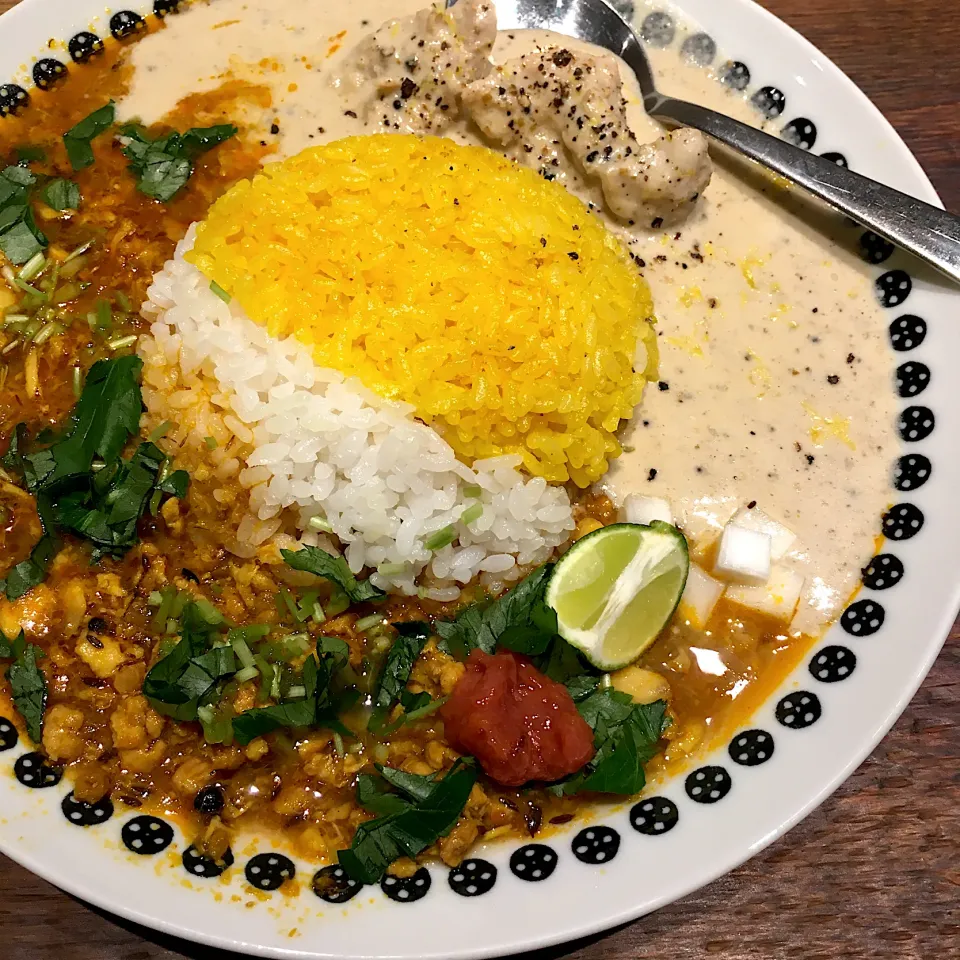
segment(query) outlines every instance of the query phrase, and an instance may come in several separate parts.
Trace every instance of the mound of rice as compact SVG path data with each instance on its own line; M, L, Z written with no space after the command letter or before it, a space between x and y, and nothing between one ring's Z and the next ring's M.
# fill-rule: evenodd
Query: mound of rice
M216 203L199 229L190 261L242 304L248 316L277 338L293 336L310 346L316 365L353 375L383 398L408 402L423 421L434 426L465 461L517 453L531 475L587 486L601 477L620 448L614 433L641 398L646 367L655 367L650 292L620 242L569 192L491 151L436 138L380 135L344 139L268 166L251 181L240 182Z
M346 546L345 556L355 573L365 566L377 569L372 581L390 592L417 593L416 578L426 571L424 595L437 600L456 600L460 585L478 576L492 588L521 576L530 565L544 562L575 528L566 490L520 473L518 455L475 461L472 469L457 460L453 450L436 432L414 418L412 405L382 399L356 380L314 363L308 350L294 338L278 339L249 319L236 299L228 305L211 291L209 281L184 258L193 240L193 229L150 286L142 313L152 321L151 334L140 339L139 350L145 362L143 393L151 424L170 422L170 430L162 442L170 452L193 450L190 460L211 463L217 500L234 500L238 485L249 494L249 510L228 548L247 557L281 530L282 512L293 513L304 542L335 550L331 539L316 531L329 528ZM425 546L429 536L450 526L454 542L434 551ZM463 512L480 505L480 516L463 523Z

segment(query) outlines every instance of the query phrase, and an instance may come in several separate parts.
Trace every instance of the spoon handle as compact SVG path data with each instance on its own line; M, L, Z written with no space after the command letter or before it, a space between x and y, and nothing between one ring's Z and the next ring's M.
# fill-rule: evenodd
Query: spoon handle
M648 112L653 116L697 129L771 169L838 209L874 232L932 265L954 281L960 283L960 217L921 201L731 118L689 102L659 96L646 104Z

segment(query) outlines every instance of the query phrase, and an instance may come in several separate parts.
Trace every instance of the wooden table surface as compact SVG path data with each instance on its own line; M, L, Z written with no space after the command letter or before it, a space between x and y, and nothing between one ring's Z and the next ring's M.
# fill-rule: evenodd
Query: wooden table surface
M875 960L953 960L960 956L960 732L956 719L960 692L960 620L939 659L906 712L869 759L826 803L786 836L739 869L690 897L610 934L536 954L537 960L639 958L682 960L825 960L842 957ZM940 0L766 0L764 5L802 32L855 80L890 119L924 166L948 207L960 212L960 19ZM226 954L156 934L90 908L0 856L0 956L7 960L226 960ZM17 0L0 0L1 11Z

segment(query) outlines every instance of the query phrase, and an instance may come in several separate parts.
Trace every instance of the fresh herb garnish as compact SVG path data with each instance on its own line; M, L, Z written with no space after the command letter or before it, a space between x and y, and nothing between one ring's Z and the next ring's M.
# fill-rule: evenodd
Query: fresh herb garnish
M583 770L552 789L561 794L570 794L584 791L628 795L638 793L645 785L644 765L655 755L658 742L671 723L663 699L647 704L638 704L627 694L607 688L595 692L578 704L578 710L594 731L596 754Z
M347 563L342 557L337 557L317 547L306 546L296 551L281 549L281 554L286 563L294 569L311 573L333 582L343 590L351 602L356 603L382 598L385 594L368 581L361 581L351 572Z
M390 794L370 776L362 777L358 787L358 801L380 817L358 827L350 848L338 853L339 864L354 879L367 885L378 882L390 864L402 856L415 856L449 832L455 825L465 805L477 778L477 771L472 761L459 759L442 779L412 775L388 768L378 768L386 781L399 792Z
M19 166L7 166L0 174L0 250L13 265L23 265L47 246L47 239L37 226L29 200L32 189L37 183L36 177L29 169Z
M43 651L35 645L26 643L23 630L12 642L0 632L0 658L14 660L5 673L11 687L12 699L15 707L25 721L30 738L36 744L40 744L42 739L43 720L47 697L47 687L44 675L40 669L37 661L44 656Z
M374 691L374 708L390 708L399 701L409 679L414 663L420 655L430 635L430 628L425 622L411 621L392 624L398 635L388 652Z
M562 638L556 636L545 654L539 658L536 665L549 678L565 685L575 702L580 702L595 691L603 674L587 664L578 651Z
M91 369L65 432L44 449L25 454L26 431L22 424L16 427L3 462L7 469L22 475L27 490L35 494L44 535L28 558L11 571L3 586L8 599L16 599L43 580L48 566L57 549L60 534L68 530L92 542L94 561L105 555L120 556L137 542L137 523L151 504L165 495L184 496L189 480L185 471L166 472L166 459L158 447L148 442L141 444L129 459L121 459L121 452L138 429L142 405L138 376L143 363L135 355L97 362Z
M40 194L42 200L53 209L58 211L78 209L81 201L81 196L78 186L70 180L58 178L49 182L42 190Z
M95 160L91 141L106 131L113 125L115 118L115 109L112 101L96 110L80 121L63 135L63 142L72 167L76 172L92 165Z
M22 164L33 162L41 162L47 159L47 152L42 146L36 145L25 144L16 147L15 151L18 162Z
M552 565L547 563L536 570L500 598L486 604L474 604L462 610L452 622L437 621L433 629L444 639L447 652L459 659L464 659L474 648L492 654L497 646L530 655L542 654L548 647L557 630L556 614L544 603L544 596Z
M137 178L137 187L144 195L163 202L171 200L187 182L194 170L194 163L197 157L235 135L238 127L230 124L222 124L205 128L193 128L183 133L172 132L154 139L149 138L142 129L134 125L125 126L120 133L127 139L123 148L124 155L130 160L129 169Z

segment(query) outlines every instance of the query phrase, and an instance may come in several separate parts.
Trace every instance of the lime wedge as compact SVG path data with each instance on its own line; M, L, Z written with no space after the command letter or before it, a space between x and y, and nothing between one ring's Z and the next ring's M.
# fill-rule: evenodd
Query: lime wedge
M559 634L583 653L593 666L612 671L633 662L657 637L678 605L686 581L689 565L687 544L683 535L674 525L655 520L650 526L624 523L604 527L578 540L554 567L545 596L546 603L557 613Z

